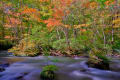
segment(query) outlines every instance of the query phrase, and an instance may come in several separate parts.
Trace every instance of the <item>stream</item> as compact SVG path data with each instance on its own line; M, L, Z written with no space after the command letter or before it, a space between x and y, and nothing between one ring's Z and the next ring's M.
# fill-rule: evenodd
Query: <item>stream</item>
M6 66L4 65L5 70L1 71L0 74L0 80L41 80L40 77L40 72L41 72L43 67L47 65L55 65L59 68L58 71L55 72L57 77L56 76L56 80L120 80L120 59L112 59L111 63L110 64L111 71L107 70L102 70L94 68L89 68L86 64L87 58L81 58L77 57L73 58L65 57L59 57L47 56L29 57L19 57L11 56L11 54L9 54L10 56L7 55L7 56L0 57L0 64L5 64L9 63L11 65Z

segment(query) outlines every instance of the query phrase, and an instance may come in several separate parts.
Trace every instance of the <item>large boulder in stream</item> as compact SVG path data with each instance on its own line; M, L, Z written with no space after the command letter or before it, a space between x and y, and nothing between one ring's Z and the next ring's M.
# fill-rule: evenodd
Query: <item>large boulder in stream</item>
M49 71L45 71L41 72L40 78L43 80L55 80L55 75L54 71L47 70Z
M110 70L110 67L108 62L100 61L96 63L90 60L89 59L87 63L88 67L90 67L99 69L106 70Z

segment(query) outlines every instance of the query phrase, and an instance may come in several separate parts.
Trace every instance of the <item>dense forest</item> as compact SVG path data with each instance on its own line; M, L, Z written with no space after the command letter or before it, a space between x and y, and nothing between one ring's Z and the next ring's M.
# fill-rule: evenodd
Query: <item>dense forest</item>
M13 53L14 56L25 57L47 56L54 56L75 57L81 57L88 58L88 60L86 64L90 67L93 67L101 69L108 70L110 69L109 64L111 60L111 57L120 58L120 0L0 0L0 49L1 51L6 50L10 53ZM47 69L51 69L55 70L56 67L54 65L50 66L50 65L45 68L45 70L50 71ZM51 79L42 79L45 80L53 80ZM90 79L85 79L88 80L92 80ZM53 72L49 72L47 73L51 73ZM118 79L113 79L116 80Z
M2 0L4 1L0 1L0 16L1 14L0 23L0 43L1 49L4 48L4 49L11 48L9 51L15 53L15 55L24 56L49 55L62 56L80 55L92 53L93 55L98 52L105 54L108 54L119 53L120 45L120 37L119 33L120 19L120 5L119 0L83 0L85 1L79 0Z

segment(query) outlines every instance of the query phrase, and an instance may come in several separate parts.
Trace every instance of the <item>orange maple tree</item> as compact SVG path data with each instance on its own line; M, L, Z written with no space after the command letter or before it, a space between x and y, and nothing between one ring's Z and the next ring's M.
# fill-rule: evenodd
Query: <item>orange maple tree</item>
M54 8L52 9L53 11L52 18L48 18L50 19L44 21L44 23L46 23L48 28L50 31L56 26L63 25L62 21L64 17L64 16L68 15L70 11L67 9L68 5L69 7L71 3L72 5L72 2L76 1L74 0L53 0L52 5L54 5Z

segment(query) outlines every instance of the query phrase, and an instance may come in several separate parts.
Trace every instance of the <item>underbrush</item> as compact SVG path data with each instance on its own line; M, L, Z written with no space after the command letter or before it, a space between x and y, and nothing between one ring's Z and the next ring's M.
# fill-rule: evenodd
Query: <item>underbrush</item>
M6 50L12 47L13 45L13 43L9 40L0 40L0 50Z

